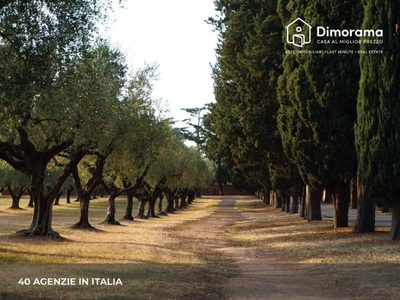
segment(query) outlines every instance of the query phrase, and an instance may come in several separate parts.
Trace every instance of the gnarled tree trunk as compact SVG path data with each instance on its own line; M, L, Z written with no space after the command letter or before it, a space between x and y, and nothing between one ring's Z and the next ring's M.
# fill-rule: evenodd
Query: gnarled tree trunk
M174 190L168 190L166 193L167 206L165 212L168 213L174 213L175 209L174 208L175 192L177 192Z
M28 207L34 207L34 203L32 194L31 189L28 189L28 191L30 198L28 205Z
M7 188L12 198L12 204L10 208L13 209L21 209L19 205L20 199L25 189L23 188L19 188L17 193L15 193L11 186L8 186Z
M184 191L180 194L179 198L180 202L179 207L181 209L187 206L187 200L186 202L187 196L187 195L186 191Z
M158 217L155 212L155 205L158 197L158 193L156 191L149 197L148 206L147 217L150 218L158 218Z
M134 219L133 214L132 216L133 206L133 199L134 197L133 192L132 190L128 190L127 192L126 190L127 202L126 208L125 210L125 214L123 218L126 220L130 220L133 221Z
M101 155L97 155L95 165L95 169L93 172L91 177L84 188L82 187L81 182L79 176L77 166L73 167L71 171L73 175L76 189L78 194L78 198L80 202L80 219L77 223L72 226L72 228L89 229L93 228L89 222L89 207L92 191L100 184L106 159L106 156Z
M164 197L164 193L161 193L161 194L159 198L158 207L158 211L157 215L162 215L166 216L168 214L164 211L163 210L163 200L165 196Z
M90 193L82 193L80 197L80 218L78 222L72 226L72 228L89 229L93 228L93 227L89 222L89 211L90 197Z
M188 194L187 198L188 197L187 203L188 205L192 204L193 200L194 202L195 196L195 191L189 191Z
M135 217L135 218L142 219L147 219L147 217L144 212L145 210L146 203L148 202L148 196L146 195L141 195L143 196L139 196L138 199L139 202L137 214Z
M23 236L44 236L52 238L60 238L60 235L52 229L52 212L54 200L60 189L62 184L70 173L68 170L64 170L60 175L56 184L45 196L44 193L44 184L45 172L48 159L44 153L36 153L35 159L32 159L30 168L31 172L30 176L30 188L34 206L33 218L30 227L25 230L18 231L17 234Z
M174 199L174 211L178 210L179 208L179 202L180 196L177 194L175 194Z
M120 222L116 221L115 216L116 209L115 205L115 201L116 197L120 194L118 192L112 191L108 198L107 202L108 202L107 214L105 220L102 222L111 225L121 225Z

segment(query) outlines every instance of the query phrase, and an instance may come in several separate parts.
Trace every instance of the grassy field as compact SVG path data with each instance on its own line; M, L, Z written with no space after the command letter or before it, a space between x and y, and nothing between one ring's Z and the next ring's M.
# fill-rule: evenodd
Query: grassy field
M206 274L209 263L201 260L197 256L182 249L170 247L175 241L172 228L178 229L187 219L199 219L211 214L217 201L205 201L193 204L190 209L183 210L171 215L155 219L127 221L120 220L123 226L114 226L101 224L106 214L106 197L91 201L90 210L90 221L96 230L78 230L69 228L79 219L79 203L66 204L61 199L61 206L54 206L53 228L64 237L60 241L32 238L25 239L15 236L16 231L30 227L32 208L26 208L27 198L21 201L22 210L9 210L11 199L0 199L0 299L145 299L194 299L193 294L206 295L210 288ZM63 286L51 286L48 281L42 286L39 281L34 285L35 280L45 278L67 278L75 281L75 285ZM116 281L120 279L123 285L97 285L96 278L109 278ZM124 216L125 206L125 199L117 199L117 218ZM81 285L86 279L90 280L88 285Z
M188 208L173 214L155 219L127 221L121 220L121 227L101 224L106 214L106 197L91 201L90 221L96 230L79 230L70 228L79 218L78 203L65 204L65 200L61 199L61 205L54 207L53 228L63 236L62 240L54 240L16 237L15 232L29 227L32 214L32 208L26 208L27 198L21 201L21 210L8 209L11 199L0 198L0 299L214 299L219 297L215 292L232 274L235 259L221 252L204 255L193 250L197 245L185 246L185 242L180 233L196 220L201 221L211 217L221 199L199 198ZM389 228L378 228L374 234L353 234L350 227L332 231L330 218L317 222L307 222L294 215L290 215L266 206L259 200L249 197L239 197L236 203L236 211L242 215L235 223L222 229L222 233L231 245L230 251L244 251L258 249L267 250L269 263L284 269L293 270L293 277L300 271L303 277L296 277L295 281L315 281L325 285L333 285L343 292L343 299L396 299L400 283L400 243L387 240ZM64 278L75 281L74 285L51 285L51 278ZM124 215L125 199L117 199L117 219ZM101 279L108 279L111 284L98 285ZM204 228L199 228L198 234L204 234Z
M352 234L352 227L332 229L332 219L326 217L321 221L308 222L300 219L298 215L290 215L257 202L252 202L242 199L236 204L247 220L236 224L230 229L230 236L238 245L252 248L257 247L267 249L271 256L270 264L278 265L281 269L288 268L293 270L293 276L299 271L307 277L296 277L296 281L302 282L306 285L314 281L321 283L321 288L325 286L338 289L342 292L342 299L374 299L378 300L399 299L398 293L400 286L400 241L389 241L389 228L376 227L376 232L363 234Z

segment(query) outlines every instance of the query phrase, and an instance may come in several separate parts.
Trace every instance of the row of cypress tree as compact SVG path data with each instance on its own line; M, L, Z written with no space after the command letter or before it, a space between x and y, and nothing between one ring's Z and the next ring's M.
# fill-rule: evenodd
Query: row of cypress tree
M222 163L230 172L232 180L251 190L274 191L282 198L299 197L303 192L303 186L307 185L311 196L303 205L315 211L307 216L310 220L322 218L318 212L323 187L332 193L335 211L334 227L348 226L348 211L350 195L350 182L358 178L358 218L354 228L355 232L374 231L374 201L391 202L393 219L390 238L400 240L400 121L397 117L400 108L399 79L399 45L400 3L396 1L372 1L350 0L343 1L267 0L216 0L215 4L218 15L209 19L219 33L219 43L216 50L217 62L213 70L216 103L210 104L210 113L203 119L207 133L206 153L214 160ZM323 48L325 53L305 54L286 42L285 27L299 17L311 24L338 29L382 29L384 33L383 42L379 47L384 54L369 54L368 50L377 49L377 45L368 43L318 44L316 38L309 44L303 46L302 50ZM347 54L334 53L336 49L348 50ZM361 49L366 54L358 54Z

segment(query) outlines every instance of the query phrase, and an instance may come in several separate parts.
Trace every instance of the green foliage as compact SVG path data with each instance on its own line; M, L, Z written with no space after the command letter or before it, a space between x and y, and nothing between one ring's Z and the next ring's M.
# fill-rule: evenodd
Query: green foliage
M181 108L189 114L191 118L183 120L182 122L186 122L191 128L189 129L188 127L180 128L180 131L184 138L195 143L197 146L199 152L204 148L205 140L205 130L202 123L204 112L203 112L206 108L205 106L200 108ZM193 124L193 118L195 122Z
M356 173L356 157L354 145L354 132L353 128L356 115L356 100L358 89L359 68L357 59L352 55L306 55L298 54L286 54L283 61L283 73L279 80L278 95L280 106L278 114L278 124L285 152L288 157L298 168L305 183L316 187L321 185L326 186L334 185L337 181L349 181ZM314 1L293 0L289 1L280 1L278 6L282 20L286 24L298 17L302 17L310 23L335 28L348 28L357 27L361 19L361 15L355 16L355 12L360 9L357 2L333 3L322 1ZM318 48L318 44L314 40L312 44L302 46L305 50ZM336 45L324 45L324 49L328 50ZM354 49L354 46L342 46L347 49ZM292 45L286 45L287 49L292 49Z
M162 145L160 145L158 154L152 162L147 180L151 184L154 186L161 181L170 188L197 190L202 188L212 181L212 170L195 147L187 147L184 143L183 137L170 127L166 132L167 136Z
M361 72L360 89L358 94L357 111L357 123L355 129L360 178L364 185L365 191L372 197L387 197L397 201L400 190L400 144L399 135L400 121L398 116L400 112L400 93L399 89L400 75L400 48L399 15L400 5L395 1L363 1L365 16L362 28L384 29L383 55L364 55L360 57ZM376 49L374 45L362 44L362 50Z
M283 152L281 141L277 128L276 117L279 105L276 90L277 80L282 72L282 63L283 43L280 37L283 29L281 21L276 11L277 1L257 1L253 2L243 1L215 1L216 8L220 13L220 19L209 19L220 33L220 42L217 49L217 63L213 70L215 93L217 103L209 105L210 114L205 117L204 123L207 130L207 137L206 152L209 157L229 169L231 178L236 186L246 187L252 190L259 188L264 189L276 188L289 189L291 184L289 179L287 187L283 185L280 176L287 177L296 172L287 172L284 166L290 165ZM280 184L275 183L280 180Z
M105 178L107 182L111 182L118 187L122 188L125 182L133 183L141 176L147 165L151 165L158 154L160 148L166 140L166 132L169 127L169 122L156 116L152 95L152 81L156 79L156 66L147 65L139 69L132 76L127 85L127 89L123 98L120 102L117 119L115 120L121 129L116 139L116 146L108 158L105 170Z
M17 170L15 170L9 165L4 161L0 160L0 189L7 188L5 187L18 188L16 189L23 188L28 188L29 186L29 179L21 172Z
M42 152L54 148L64 150L72 144L74 139L79 141L79 134L89 133L88 129L99 128L98 124L90 123L92 115L98 113L101 98L110 96L110 86L115 84L115 79L120 75L113 69L113 63L106 65L99 64L106 51L106 46L94 46L98 51L96 55L90 48L96 31L96 24L103 16L109 2L77 1L29 1L25 2L13 1L0 9L0 120L5 126L0 128L0 139L3 157L16 168L22 169L29 165L21 152L33 150ZM21 148L15 148L16 144L21 144Z
M11 1L0 7L0 122L7 125L0 128L0 158L6 161L14 168L24 173L30 179L30 187L34 205L45 209L35 209L30 228L21 234L26 235L47 235L53 237L59 236L51 230L51 217L52 203L79 160L87 153L94 150L109 151L109 134L111 126L109 121L114 115L121 91L124 84L125 66L120 52L101 41L95 43L98 22L106 18L105 12L110 7L111 1ZM49 163L59 155L70 160L61 166L55 165L63 169L50 171Z

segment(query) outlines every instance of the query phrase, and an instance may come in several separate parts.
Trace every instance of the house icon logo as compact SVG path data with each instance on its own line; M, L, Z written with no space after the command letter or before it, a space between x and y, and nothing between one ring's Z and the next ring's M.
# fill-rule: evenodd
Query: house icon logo
M294 45L298 47L302 47L303 45L311 43L311 32L312 26L311 26L303 20L301 18L297 18L288 25L284 28L286 28L287 42Z

